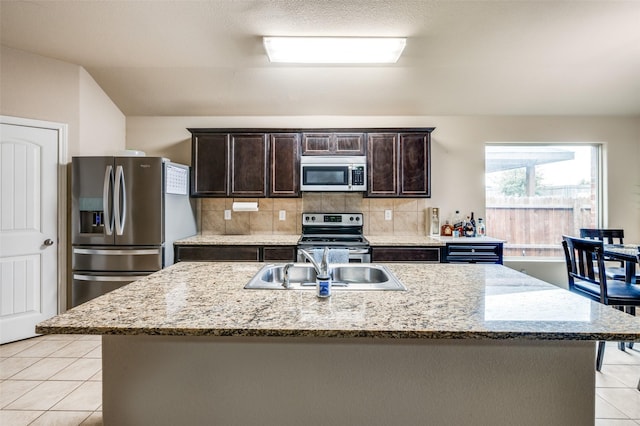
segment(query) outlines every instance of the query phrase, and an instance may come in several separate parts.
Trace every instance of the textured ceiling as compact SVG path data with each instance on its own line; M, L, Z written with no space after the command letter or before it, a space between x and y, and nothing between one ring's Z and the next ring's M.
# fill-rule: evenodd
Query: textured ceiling
M83 66L126 115L456 115L479 114L576 115L640 115L640 1L386 1L250 0L170 1L0 1L1 44ZM408 36L407 46L398 63L388 66L303 66L269 63L261 45L262 35Z

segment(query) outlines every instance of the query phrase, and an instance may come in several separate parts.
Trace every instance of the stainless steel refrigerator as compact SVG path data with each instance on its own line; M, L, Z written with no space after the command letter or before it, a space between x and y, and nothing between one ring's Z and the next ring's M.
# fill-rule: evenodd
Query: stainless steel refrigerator
M197 232L194 202L189 197L189 166L169 162L159 157L72 157L72 269L71 306L76 306L174 263L173 241L193 235Z

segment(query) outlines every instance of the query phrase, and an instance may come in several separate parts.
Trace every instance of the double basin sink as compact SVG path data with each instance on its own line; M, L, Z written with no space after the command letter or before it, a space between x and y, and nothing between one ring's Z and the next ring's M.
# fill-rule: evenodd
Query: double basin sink
M332 281L332 289L338 291L342 290L361 291L368 290L405 291L405 287L386 266L382 265L365 263L347 263L343 264L331 264L329 269ZM316 271L311 263L295 263L288 267L289 287L285 289L284 282L285 268L286 264L282 264L268 264L261 268L255 276L245 285L244 289L255 289L282 290L289 289L294 290L315 289Z

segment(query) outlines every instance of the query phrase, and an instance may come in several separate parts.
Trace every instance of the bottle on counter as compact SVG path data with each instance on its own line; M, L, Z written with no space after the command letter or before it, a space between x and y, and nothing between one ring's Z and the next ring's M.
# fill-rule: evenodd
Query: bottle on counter
M478 218L477 232L477 236L482 237L486 236L486 226L482 218Z
M477 228L476 226L476 222L474 218L474 212L471 212L470 222L474 229L474 236L475 236Z
M462 228L464 224L464 220L459 210L456 210L452 220L452 225L454 229L458 228Z
M454 237L458 237L464 235L464 226L465 222L459 210L456 210L453 219L453 235Z
M442 225L440 235L449 237L453 236L453 227L450 223L448 219L447 218L444 225Z
M466 237L474 237L475 235L475 229L473 225L469 216L467 216L467 218L463 227L463 235Z

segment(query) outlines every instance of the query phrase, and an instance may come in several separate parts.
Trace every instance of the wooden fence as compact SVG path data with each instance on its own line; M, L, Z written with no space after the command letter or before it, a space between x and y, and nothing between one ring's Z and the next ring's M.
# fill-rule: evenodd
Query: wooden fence
M595 227L595 201L587 197L568 198L564 197L489 197L486 201L486 219L487 235L505 240L504 256L529 256L562 257L563 253L561 248L562 234L579 236L579 229Z

